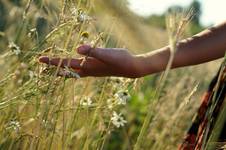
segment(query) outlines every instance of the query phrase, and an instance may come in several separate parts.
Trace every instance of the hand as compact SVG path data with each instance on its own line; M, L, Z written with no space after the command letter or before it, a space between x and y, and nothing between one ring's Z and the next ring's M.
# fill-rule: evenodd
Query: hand
M69 60L68 58L50 58L46 56L43 56L39 58L40 62L52 65L64 67L66 66L75 70L75 72L79 74L82 77L91 76L95 76L99 77L104 76L119 76L123 77L136 78L141 76L141 74L139 70L140 66L139 59L138 61L137 56L130 54L127 50L123 49L115 48L92 48L91 46L87 45L83 45L79 47L78 46L77 51L78 53L89 57L86 58L82 64L83 59L82 58L74 59Z

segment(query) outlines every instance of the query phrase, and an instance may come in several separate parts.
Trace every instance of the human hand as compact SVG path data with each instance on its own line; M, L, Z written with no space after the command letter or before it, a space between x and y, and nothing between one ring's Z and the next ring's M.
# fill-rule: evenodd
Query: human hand
M52 65L64 67L67 66L68 68L72 68L75 72L79 74L80 77L94 76L98 77L105 76L117 76L133 78L141 77L140 66L140 62L136 55L133 55L129 53L126 49L116 48L92 48L91 46L87 45L83 45L77 48L77 52L82 55L88 56L84 61L83 58L71 58L73 59L65 58L50 58L46 56L41 56L39 59L40 62Z

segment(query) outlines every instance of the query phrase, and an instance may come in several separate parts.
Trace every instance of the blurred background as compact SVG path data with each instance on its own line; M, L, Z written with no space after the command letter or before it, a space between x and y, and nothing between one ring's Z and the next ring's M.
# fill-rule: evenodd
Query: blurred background
M128 0L129 6L129 8L137 14L145 17L149 16L153 14L157 14L159 15L164 13L169 7L173 6L186 7L190 5L196 6L194 7L198 9L199 9L200 23L205 26L208 26L214 24L221 23L224 19L225 21L225 16L221 13L225 11L223 6L225 2L222 0L218 0L214 1L210 0L195 0L197 1L191 0L179 0L181 1L175 0L162 0L155 2L157 1L147 0L142 0L138 1L134 0Z
M151 51L162 47L168 44L168 39L165 22L166 14L173 10L180 13L191 8L194 9L193 19L188 26L183 38L191 36L203 30L208 27L226 20L226 16L225 1L221 0L147 0L97 0L91 1L85 0L81 0L81 7L86 10L86 4L89 4L90 8L88 15L95 19L93 26L89 31L92 33L104 32L109 34L110 41L104 44L107 47L121 47L126 48L133 53L139 54ZM35 60L40 55L36 54L52 45L48 43L43 44L32 54L34 48L41 43L49 33L58 27L61 10L65 1L45 0L32 0L28 8L28 1L24 0L0 0L0 84L0 103L7 96L15 97L11 91L22 86L31 77L18 76L17 80L22 79L21 84L14 86L11 82L3 83L6 80L12 80L7 76L19 69L22 62L29 64L30 71L35 66L37 66L37 62L29 63L30 60L15 56L6 57L10 51L26 54ZM171 70L157 107L158 112L150 125L147 138L143 145L144 149L149 149L154 145L160 149L167 149L171 150L177 148L191 123L192 118L196 112L199 105L202 93L206 90L211 79L215 74L222 60L217 60L212 62L190 67ZM143 122L145 116L147 112L147 106L150 102L160 74L155 74L139 79L138 89L130 91L131 97L128 106L122 109L128 122L125 128L114 130L108 138L104 148L108 150L123 149L132 149ZM12 115L13 110L6 110L1 107L0 114L8 114L9 119L15 118L16 114ZM6 145L8 141L2 135L0 138L0 149ZM64 39L56 37L55 44L60 47L62 47ZM4 128L7 117L1 119L1 131ZM68 49L72 49L75 37L69 44ZM38 99L33 95L29 95L32 99ZM66 12L71 6L66 5ZM73 1L76 8L77 1ZM190 93L196 89L195 91L190 97ZM34 112L30 108L27 112ZM24 97L19 100L23 101ZM30 132L25 130L24 132Z

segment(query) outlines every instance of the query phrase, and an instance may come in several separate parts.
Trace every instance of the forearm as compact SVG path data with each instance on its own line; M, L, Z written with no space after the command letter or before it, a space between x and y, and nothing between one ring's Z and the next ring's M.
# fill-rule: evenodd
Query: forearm
M204 30L204 31L190 38L183 40L179 42L177 51L175 54L172 66L172 68L182 67L185 66L194 65L206 62L217 59L223 57L226 51L226 22L222 24L212 28ZM142 75L145 75L158 72L165 70L167 64L170 56L170 51L169 46L167 46L160 49L153 51L149 53L140 55L138 56L138 60L141 62L142 66L140 71Z

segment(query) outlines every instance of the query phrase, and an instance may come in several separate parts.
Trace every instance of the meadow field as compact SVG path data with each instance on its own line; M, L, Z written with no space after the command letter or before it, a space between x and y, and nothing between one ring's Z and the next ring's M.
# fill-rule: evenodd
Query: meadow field
M168 70L165 74L163 84L160 83L162 73L155 74L136 79L117 77L92 77L80 78L70 67L63 70L69 72L73 78L58 77L56 73L62 69L39 63L38 59L40 56L77 58L81 57L75 50L80 44L93 44L98 47L120 47L128 49L131 53L138 54L148 52L169 44L169 37L166 30L146 23L142 17L136 15L127 8L126 1L114 0L0 0L0 150L42 150L46 149L53 150L69 149L74 150L160 150L172 150L177 149L190 125L191 121L199 106L202 93L207 89L209 82L219 68L221 60L190 67L173 70ZM181 39L191 35L188 24Z

